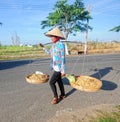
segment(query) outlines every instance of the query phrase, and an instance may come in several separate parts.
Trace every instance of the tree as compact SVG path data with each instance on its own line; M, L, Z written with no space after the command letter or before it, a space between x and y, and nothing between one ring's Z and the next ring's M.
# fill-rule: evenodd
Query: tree
M75 0L75 2L71 5L67 4L67 0L61 0L57 2L54 7L54 12L48 14L50 15L47 18L47 20L43 20L41 23L42 27L43 30L46 26L47 27L59 26L62 30L63 31L65 32L65 36L67 40L69 34L72 33L74 34L72 35L76 35L76 32L80 31L82 32L86 31L86 23L84 23L82 22L89 20L87 19L91 19L91 18L88 11L86 9L85 11L84 4L83 5L82 0ZM88 27L90 29L91 29L89 25Z
M51 13L50 12L47 18L47 20L45 20L41 21L42 29L45 29L43 28L48 27L59 26L64 33L66 40L67 42L67 39L70 33L73 33L71 34L76 35L76 32L80 32L79 31L83 32L87 31L88 27L90 30L91 28L88 24L87 26L87 21L91 18L88 11L86 9L85 11L84 2L83 4L82 0L75 0L75 2L71 5L70 6L67 2L67 0L62 0L58 1L55 5L53 9L55 11Z
M109 30L112 31L119 32L120 30L120 25L118 26L117 26Z
M16 46L19 46L20 44L20 39L16 32L15 32L11 38L12 40L12 44Z

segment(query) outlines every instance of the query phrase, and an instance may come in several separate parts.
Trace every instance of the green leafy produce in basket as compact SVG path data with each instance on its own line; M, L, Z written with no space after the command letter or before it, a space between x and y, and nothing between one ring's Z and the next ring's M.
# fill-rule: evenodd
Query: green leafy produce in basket
M66 77L68 79L70 83L74 83L75 81L75 76L73 75L67 74Z

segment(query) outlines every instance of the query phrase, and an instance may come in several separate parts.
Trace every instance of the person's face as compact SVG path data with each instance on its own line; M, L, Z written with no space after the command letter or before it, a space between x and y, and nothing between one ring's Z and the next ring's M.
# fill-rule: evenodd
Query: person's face
M50 36L51 39L53 43L55 43L60 40L60 37L52 36Z

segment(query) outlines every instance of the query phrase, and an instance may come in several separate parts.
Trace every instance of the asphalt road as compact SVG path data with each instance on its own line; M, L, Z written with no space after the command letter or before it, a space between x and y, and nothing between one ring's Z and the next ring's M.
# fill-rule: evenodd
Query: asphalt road
M27 60L11 61L0 61L0 122L45 122L54 116L58 116L64 111L73 111L77 109L87 108L87 107L95 105L106 104L115 104L120 105L120 54L110 54L106 55L94 55L82 57L84 56L79 56L67 57L66 60L67 64L67 68L66 73L68 74L83 75L89 75L95 77L99 79L103 82L103 86L102 87L99 91L95 92L86 92L77 90L72 88L69 84L65 83L65 89L67 96L67 98L61 101L56 105L51 105L51 101L53 97L50 87L48 82L43 84L36 85L30 84L26 82L25 77L28 74L34 73L36 71L41 71L50 75L52 74L52 72L49 67L50 59L51 58L43 58ZM59 88L58 91L59 93Z

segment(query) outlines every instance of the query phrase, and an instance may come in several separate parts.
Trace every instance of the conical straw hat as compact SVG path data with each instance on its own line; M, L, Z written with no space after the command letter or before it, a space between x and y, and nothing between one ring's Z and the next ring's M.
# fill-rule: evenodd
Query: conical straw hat
M45 34L47 36L56 36L62 38L60 39L65 39L62 33L58 27L56 27L54 28Z

